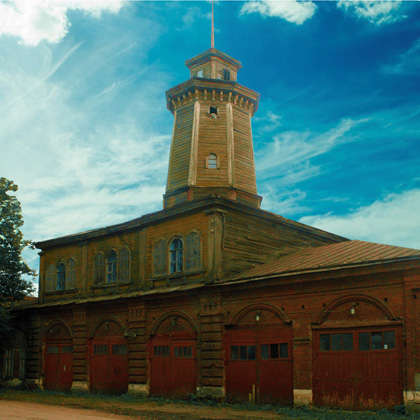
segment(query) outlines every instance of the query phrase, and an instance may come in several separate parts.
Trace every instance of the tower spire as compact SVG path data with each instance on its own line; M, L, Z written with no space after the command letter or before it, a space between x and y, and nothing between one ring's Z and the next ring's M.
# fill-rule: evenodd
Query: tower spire
M211 48L215 48L214 39L214 1L212 1L212 17L211 34Z

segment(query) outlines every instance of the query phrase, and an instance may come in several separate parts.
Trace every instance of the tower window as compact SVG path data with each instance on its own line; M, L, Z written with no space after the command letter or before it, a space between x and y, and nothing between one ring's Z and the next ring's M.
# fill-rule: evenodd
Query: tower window
M223 80L230 80L230 70L226 69L223 69Z
M217 118L218 114L218 108L215 106L210 106L209 113L212 117Z
M197 70L197 77L198 77L202 78L203 76L203 70L199 70L198 72Z
M218 158L216 154L213 153L209 155L207 159L207 168L210 169L217 169L218 167Z
M183 243L181 239L177 238L175 238L172 242L170 246L170 274L175 273L182 272L183 270Z

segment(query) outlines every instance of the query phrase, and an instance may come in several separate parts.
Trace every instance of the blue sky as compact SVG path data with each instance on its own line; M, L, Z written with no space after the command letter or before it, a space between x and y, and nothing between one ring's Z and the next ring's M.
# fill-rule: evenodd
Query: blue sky
M218 1L215 6L216 48L243 62L237 81L261 93L260 107L253 120L253 127L258 189L263 198L262 208L305 223L351 238L420 249L420 1L344 1L334 2L258 1ZM173 119L165 104L165 90L186 80L189 74L183 62L210 47L210 2L57 1L0 1L0 174L17 182L25 220L24 233L28 239L41 240L126 221L162 208ZM26 257L34 268L38 266L37 253L27 251Z

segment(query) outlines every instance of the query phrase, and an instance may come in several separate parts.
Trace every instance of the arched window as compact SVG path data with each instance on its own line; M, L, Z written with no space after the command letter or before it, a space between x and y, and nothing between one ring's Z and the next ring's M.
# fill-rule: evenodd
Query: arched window
M130 254L129 250L125 247L121 249L119 253L118 266L119 273L118 278L119 282L129 282L130 280Z
M181 239L177 238L176 238L171 242L170 249L170 273L175 273L182 272L183 270L183 243Z
M153 275L157 277L167 275L167 242L162 239L157 242L154 247L153 254Z
M99 285L104 283L105 275L105 261L104 256L102 253L98 253L95 257L94 264L94 283L95 285Z
M57 268L57 290L65 290L66 282L66 268L64 264L65 263L60 263Z
M185 267L186 271L198 271L201 267L201 239L198 233L193 232L188 235L186 242L186 248Z
M69 259L71 260L68 260L66 269L67 273L67 277L66 286L67 289L74 289L76 286L76 268L74 259Z
M111 251L108 256L107 261L107 283L112 283L116 282L117 278L117 255L115 251Z
M46 274L46 278L45 291L48 292L54 291L56 287L56 283L55 278L56 270L54 265L52 263L48 268Z
M217 169L218 167L218 158L216 154L212 153L208 155L207 162L207 168L212 169Z

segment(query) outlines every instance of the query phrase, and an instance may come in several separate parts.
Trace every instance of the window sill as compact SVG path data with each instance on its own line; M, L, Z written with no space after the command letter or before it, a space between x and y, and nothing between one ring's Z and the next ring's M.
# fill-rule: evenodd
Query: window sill
M123 282L107 283L103 284L95 285L90 286L90 289L101 289L114 288L120 286L128 286L133 284L132 280L128 282Z
M154 285L159 282L166 282L166 286L171 286L175 285L186 284L187 282L187 277L195 275L203 274L206 272L203 270L197 270L193 271L169 274L162 276L160 276L152 277L151 280L153 284Z
M52 291L44 292L45 297L46 296L63 295L68 294L72 294L79 291L75 288L73 289L58 290Z

